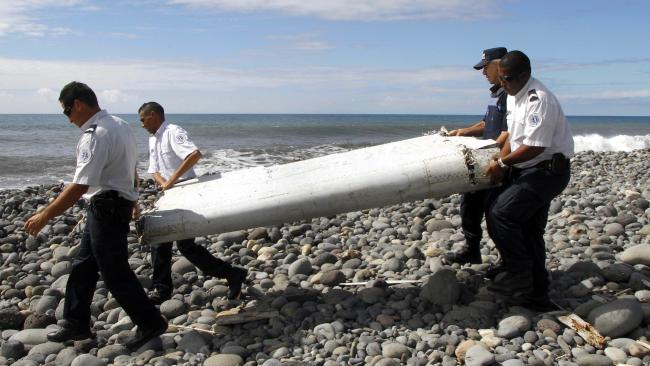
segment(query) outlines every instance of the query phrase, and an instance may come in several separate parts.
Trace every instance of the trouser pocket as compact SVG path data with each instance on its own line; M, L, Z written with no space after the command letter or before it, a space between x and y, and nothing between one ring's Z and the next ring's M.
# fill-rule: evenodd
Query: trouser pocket
M116 208L116 201L112 198L95 198L91 200L90 208L97 219L102 220L107 220L113 218L115 214Z

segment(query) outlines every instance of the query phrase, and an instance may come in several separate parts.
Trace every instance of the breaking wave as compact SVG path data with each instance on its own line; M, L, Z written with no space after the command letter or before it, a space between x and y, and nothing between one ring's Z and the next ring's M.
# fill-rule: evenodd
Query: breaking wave
M578 135L574 136L575 152L592 150L593 151L629 151L650 148L650 134L646 135L619 135L607 137L597 134L588 134L584 135Z

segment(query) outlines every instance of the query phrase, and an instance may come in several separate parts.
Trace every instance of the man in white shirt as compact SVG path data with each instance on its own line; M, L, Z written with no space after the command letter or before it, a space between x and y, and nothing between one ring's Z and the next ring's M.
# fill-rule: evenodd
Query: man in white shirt
M503 146L507 137L506 112L506 102L507 96L498 77L498 64L501 57L507 53L507 49L503 47L484 49L481 60L473 68L481 71L491 85L490 89L492 101L488 106L483 119L479 122L469 127L449 131L449 136L473 136L485 139L495 139L499 147ZM450 261L461 264L478 264L482 263L480 248L483 232L481 225L484 215L486 198L491 190L482 190L463 194L460 207L461 223L466 243L466 248L451 256ZM486 277L490 278L494 277L492 271L486 271Z
M170 189L179 181L197 177L193 167L202 155L194 143L189 139L185 130L180 126L166 122L163 108L159 103L153 102L143 103L138 112L142 125L151 135L149 139L149 154L150 160L148 172L152 175L157 184L164 190ZM194 242L194 238L176 241L179 252L204 273L217 278L227 278L229 289L228 298L233 299L240 297L241 287L248 273L245 269L233 266L211 255L208 250ZM171 273L172 243L164 243L156 246L151 246L151 255L153 270L153 289L150 295L151 300L157 303L161 303L170 298L173 288Z
M493 181L504 179L504 185L489 197L487 220L488 231L502 257L502 271L488 288L494 292L506 295L512 303L540 309L553 307L548 297L549 280L545 265L545 244L543 236L548 216L549 205L552 199L561 193L568 184L570 177L570 159L574 154L573 138L566 119L558 100L542 83L531 77L531 70L529 58L522 51L511 51L502 58L499 65L499 77L508 95L507 118L509 137L497 160L492 161L486 173Z
M54 217L59 215L72 206L83 196L90 201L79 251L75 258L66 286L63 314L65 320L62 328L47 335L48 341L61 342L91 338L91 304L100 272L105 285L138 328L136 335L124 344L133 351L167 330L167 323L153 303L148 299L139 281L129 266L127 237L131 213L138 196L135 171L137 155L135 140L129 125L124 121L99 108L95 93L85 83L71 82L62 89L59 100L69 120L83 131L77 146L77 163L74 179L56 199L42 211L29 218L25 224L25 232L35 236Z

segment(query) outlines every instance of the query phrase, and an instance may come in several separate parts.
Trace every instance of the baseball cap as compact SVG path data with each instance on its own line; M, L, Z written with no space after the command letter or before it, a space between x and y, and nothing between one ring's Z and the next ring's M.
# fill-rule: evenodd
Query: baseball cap
M482 54L482 60L473 67L477 70L484 68L491 60L498 59L502 57L507 53L507 49L503 47L499 47L495 48L485 49Z

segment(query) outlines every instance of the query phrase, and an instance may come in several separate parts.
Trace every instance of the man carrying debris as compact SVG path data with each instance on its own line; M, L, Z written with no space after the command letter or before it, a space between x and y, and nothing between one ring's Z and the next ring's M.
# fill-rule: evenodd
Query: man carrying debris
M193 167L202 155L193 142L189 139L185 130L179 126L166 122L163 107L154 101L143 104L139 109L139 115L142 125L151 135L149 141L149 148L150 162L148 172L152 174L155 181L164 191L171 188L180 181L196 177ZM177 248L184 256L204 273L214 277L227 279L229 288L228 299L234 299L240 296L242 285L246 277L247 271L239 267L235 267L213 256L203 247L195 243L193 238L176 241ZM173 288L171 273L172 243L165 243L151 247L151 257L153 269L153 289L150 294L150 299L159 304L170 298Z
M499 159L491 162L486 174L494 181L503 180L503 186L492 191L488 199L487 220L488 231L501 255L503 270L488 287L491 291L507 296L510 303L541 309L554 307L548 297L549 280L545 264L545 242L543 237L547 221L550 201L564 190L570 179L570 159L574 154L573 138L563 111L556 97L540 82L532 77L529 58L522 51L511 51L502 57L499 66L499 77L508 96L508 128L509 136Z
M501 57L507 53L507 49L503 47L484 49L481 61L473 67L477 70L482 70L483 74L491 85L490 90L494 103L489 105L483 120L469 127L450 131L449 136L474 136L486 139L496 139L499 147L503 146L507 136L506 111L506 94L498 77L498 64ZM480 244L483 232L481 226L484 215L486 198L489 190L482 190L463 194L460 207L463 231L466 241L466 248L449 259L460 264L481 264ZM490 278L493 274L492 270L485 274Z

